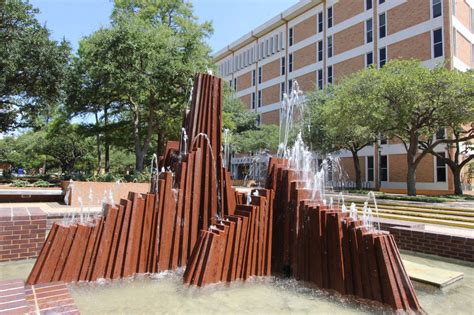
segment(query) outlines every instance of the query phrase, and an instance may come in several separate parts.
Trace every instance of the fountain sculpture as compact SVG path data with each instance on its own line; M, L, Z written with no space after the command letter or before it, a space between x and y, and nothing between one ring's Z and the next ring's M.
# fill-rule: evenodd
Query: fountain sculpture
M322 202L321 193L314 188L321 186L318 174L309 174L310 168L291 157L270 158L265 188L253 190L248 196L235 190L221 157L222 103L222 80L207 74L198 74L195 79L191 109L185 114L181 141L168 142L155 170L150 193L145 194L129 193L127 200L121 200L118 205L106 204L102 215L60 224L54 223L27 281L29 285L61 280L66 282L83 281L94 281L101 278L114 279L132 276L137 273L153 273L185 267L184 282L200 286L212 283L244 280L252 276L264 276L284 274L315 284L321 288L380 302L399 310L422 311L403 265L393 236L377 230L358 219L355 211ZM279 148L283 154L286 148Z

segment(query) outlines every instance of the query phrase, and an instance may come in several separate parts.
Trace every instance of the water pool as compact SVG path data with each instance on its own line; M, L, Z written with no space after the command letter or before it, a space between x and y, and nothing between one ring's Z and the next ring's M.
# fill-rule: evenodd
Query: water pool
M200 289L183 285L181 279L182 270L177 272L146 276L138 276L134 278L111 282L107 281L92 284L84 283L70 285L71 293L82 314L138 314L161 313L268 313L369 314L391 313L390 309L374 304L369 305L357 302L345 297L331 294L302 284L290 279L269 278L256 278L246 282L237 282L230 285L218 284ZM464 279L441 290L424 284L414 283L415 288L422 307L430 314L473 314L474 267L462 265L431 258L419 257L411 254L401 253L404 259L439 268L443 268L464 273ZM19 278L24 280L33 266L33 260L0 264L0 280Z

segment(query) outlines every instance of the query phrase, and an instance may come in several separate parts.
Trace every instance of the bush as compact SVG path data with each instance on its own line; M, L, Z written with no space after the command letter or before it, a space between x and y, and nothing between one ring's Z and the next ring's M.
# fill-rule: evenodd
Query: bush
M124 178L126 182L146 183L149 182L151 177L149 172L145 171L145 172L130 174L132 175L126 175Z
M14 187L25 187L29 186L29 182L24 180L13 180L11 186Z
M107 173L105 174L99 174L93 175L87 178L87 181L104 182L110 182L123 181L123 179L120 175L111 173Z
M48 187L52 185L48 182L44 180L39 180L34 183L33 182L33 187Z

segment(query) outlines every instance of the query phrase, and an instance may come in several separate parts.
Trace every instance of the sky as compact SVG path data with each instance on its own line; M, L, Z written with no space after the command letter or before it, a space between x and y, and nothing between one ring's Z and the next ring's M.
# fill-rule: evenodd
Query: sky
M208 41L213 51L216 52L240 37L283 11L299 1L297 0L193 0L194 14L199 17L200 21L211 21L214 28L214 33ZM70 42L74 50L78 48L78 43L81 38L92 33L101 27L106 27L109 22L109 18L113 5L113 0L30 0L31 5L41 10L37 17L40 22L46 25L51 32L52 37L57 40L64 38Z

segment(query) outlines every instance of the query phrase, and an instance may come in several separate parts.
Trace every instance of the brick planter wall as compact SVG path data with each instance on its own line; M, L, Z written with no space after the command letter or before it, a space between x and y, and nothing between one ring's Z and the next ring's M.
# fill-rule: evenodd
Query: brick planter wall
M38 254L42 247L45 240L47 220L46 213L39 208L35 207L9 208L0 208L0 262L5 261L17 260L37 257Z
M474 235L470 236L451 235L443 232L424 230L424 224L392 220L384 220L380 219L380 228L389 232L394 235L397 244L399 248L416 252L441 256L470 262L474 262Z

